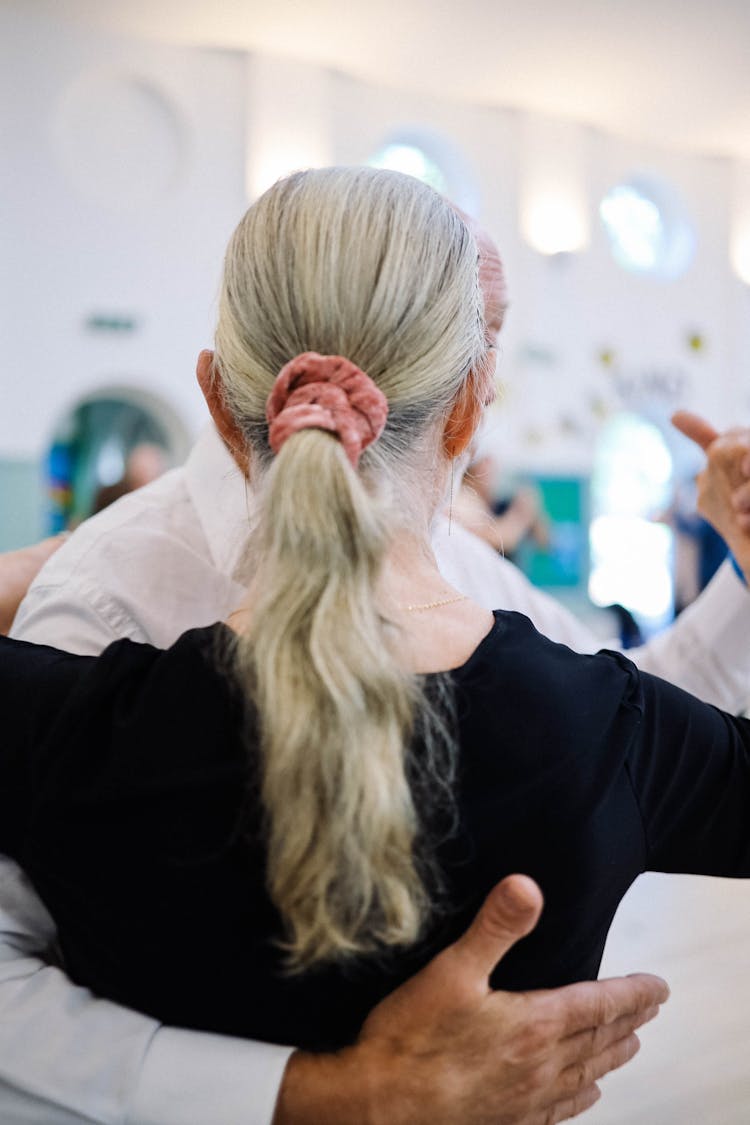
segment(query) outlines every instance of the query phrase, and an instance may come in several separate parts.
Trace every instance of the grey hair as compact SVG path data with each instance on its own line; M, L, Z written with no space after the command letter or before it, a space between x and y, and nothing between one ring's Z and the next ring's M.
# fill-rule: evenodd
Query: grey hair
M251 541L256 593L247 630L237 643L236 668L257 716L261 754L261 793L266 819L269 891L285 922L290 966L294 968L415 940L430 913L430 895L418 848L425 812L415 808L408 751L416 726L425 735L438 789L445 789L450 768L435 747L440 739L421 680L400 665L394 631L378 605L377 584L394 527L409 506L409 460L431 424L444 418L486 352L474 235L449 203L410 176L366 168L333 168L297 173L276 184L249 209L231 239L226 256L216 340L216 370L227 405L249 448L258 500L258 522ZM278 371L293 357L307 351L346 356L369 375L389 399L389 417L381 438L363 453L359 472L353 469L336 437L316 429L293 435L272 459L264 408Z

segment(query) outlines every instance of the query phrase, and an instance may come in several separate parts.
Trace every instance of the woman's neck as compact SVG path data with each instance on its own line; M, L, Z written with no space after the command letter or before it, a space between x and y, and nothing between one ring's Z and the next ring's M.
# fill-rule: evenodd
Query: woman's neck
M421 673L445 671L463 665L492 626L492 614L468 598L441 575L428 537L402 527L395 533L385 560L377 593L385 617L393 623L399 656L412 672ZM244 633L251 619L254 601L254 590L252 582L242 603L227 619L227 623L236 633Z

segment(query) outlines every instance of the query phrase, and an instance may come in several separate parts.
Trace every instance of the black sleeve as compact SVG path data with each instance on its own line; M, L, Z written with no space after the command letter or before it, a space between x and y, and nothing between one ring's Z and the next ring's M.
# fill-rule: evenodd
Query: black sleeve
M77 820L82 820L85 810L101 810L114 793L137 808L152 793L170 791L215 765L214 735L220 726L224 735L238 727L237 710L231 706L233 689L220 666L219 655L227 643L221 626L188 631L167 651L126 640L115 641L98 657L69 655L51 648L0 638L0 705L5 722L0 748L0 849L28 867L32 850L38 857L55 808L75 806ZM74 825L65 830L73 836Z
M32 777L34 772L36 748L52 727L80 677L95 661L94 657L76 656L50 648L0 636L0 712L2 727L0 738L0 851L18 858L30 812Z
M627 767L641 814L648 848L648 866L650 870L724 876L750 876L750 721L733 717L654 676L639 674L641 718L627 758Z

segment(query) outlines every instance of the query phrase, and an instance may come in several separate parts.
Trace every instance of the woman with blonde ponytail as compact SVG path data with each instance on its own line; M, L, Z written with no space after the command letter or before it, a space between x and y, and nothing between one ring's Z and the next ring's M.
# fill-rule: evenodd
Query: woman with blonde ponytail
M614 910L633 879L645 869L750 875L750 726L638 671L618 653L582 657L545 639L519 614L483 609L445 582L431 550L431 529L493 392L495 331L502 316L498 267L451 204L411 177L362 167L300 172L276 184L249 209L228 244L214 352L201 353L198 376L220 434L247 481L246 598L227 622L187 632L167 651L119 641L98 658L48 656L45 687L0 762L1 845L27 869L57 921L68 969L80 982L163 1021L318 1049L351 1043L374 1004L460 934L497 880L514 871L528 872L545 891L546 909L539 927L504 959L491 980L496 987L524 989L595 977ZM750 539L738 533L724 492L707 493L706 508L750 574ZM16 676L14 691L36 691L35 682ZM34 751L30 769L15 744Z
M430 522L447 486L448 457L426 443L444 428L457 394L487 357L474 240L455 210L412 178L367 170L332 170L296 175L272 189L248 212L228 247L217 334L216 373L249 455L259 520L250 543L254 581L236 657L241 676L260 716L263 802L269 843L268 882L272 897L287 922L289 963L296 967L416 941L430 909L415 846L420 827L406 775L405 759L417 717L430 714L413 662L405 661L404 602L425 600L424 590L445 597L444 584L429 554ZM431 750L447 768L433 723L424 724ZM402 556L392 576L383 570L398 542ZM444 616L450 621L468 616L464 606ZM444 791L447 775L434 777L434 792Z

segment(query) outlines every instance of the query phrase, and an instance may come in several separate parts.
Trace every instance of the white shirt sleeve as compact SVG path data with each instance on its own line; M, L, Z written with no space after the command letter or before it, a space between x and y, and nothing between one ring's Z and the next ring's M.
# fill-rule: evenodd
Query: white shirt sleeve
M118 632L105 614L98 611L94 604L81 598L66 598L65 592L39 585L32 586L21 603L10 632L11 637L57 648L80 655L97 655L116 639L126 636L134 640L146 640L143 636L134 635L131 621L123 632Z
M627 654L642 670L660 676L709 703L735 714L744 711L750 698L750 594L729 563L724 563L698 599L684 611L672 626L642 646L628 650ZM441 573L457 588L487 608L515 610L526 614L541 633L580 652L593 652L603 647L601 640L563 606L533 586L518 569L465 529L453 525L449 536L446 521L441 521L432 539Z
M124 1119L125 1125L231 1125L270 1125L285 1068L292 1049L216 1035L162 1027L156 1033L145 1056L130 1108Z
M629 650L627 654L645 671L659 676L685 689L704 701L736 715L746 709L750 700L750 592L737 575L729 562L724 562L699 597L681 613L673 625L640 648Z
M0 856L0 1121L5 1125L70 1125L95 1122L104 1125L257 1125L270 1125L290 1049L208 1034L163 1027L149 1017L92 996L88 990L73 985L62 972L41 959L54 940L53 921L15 863Z

